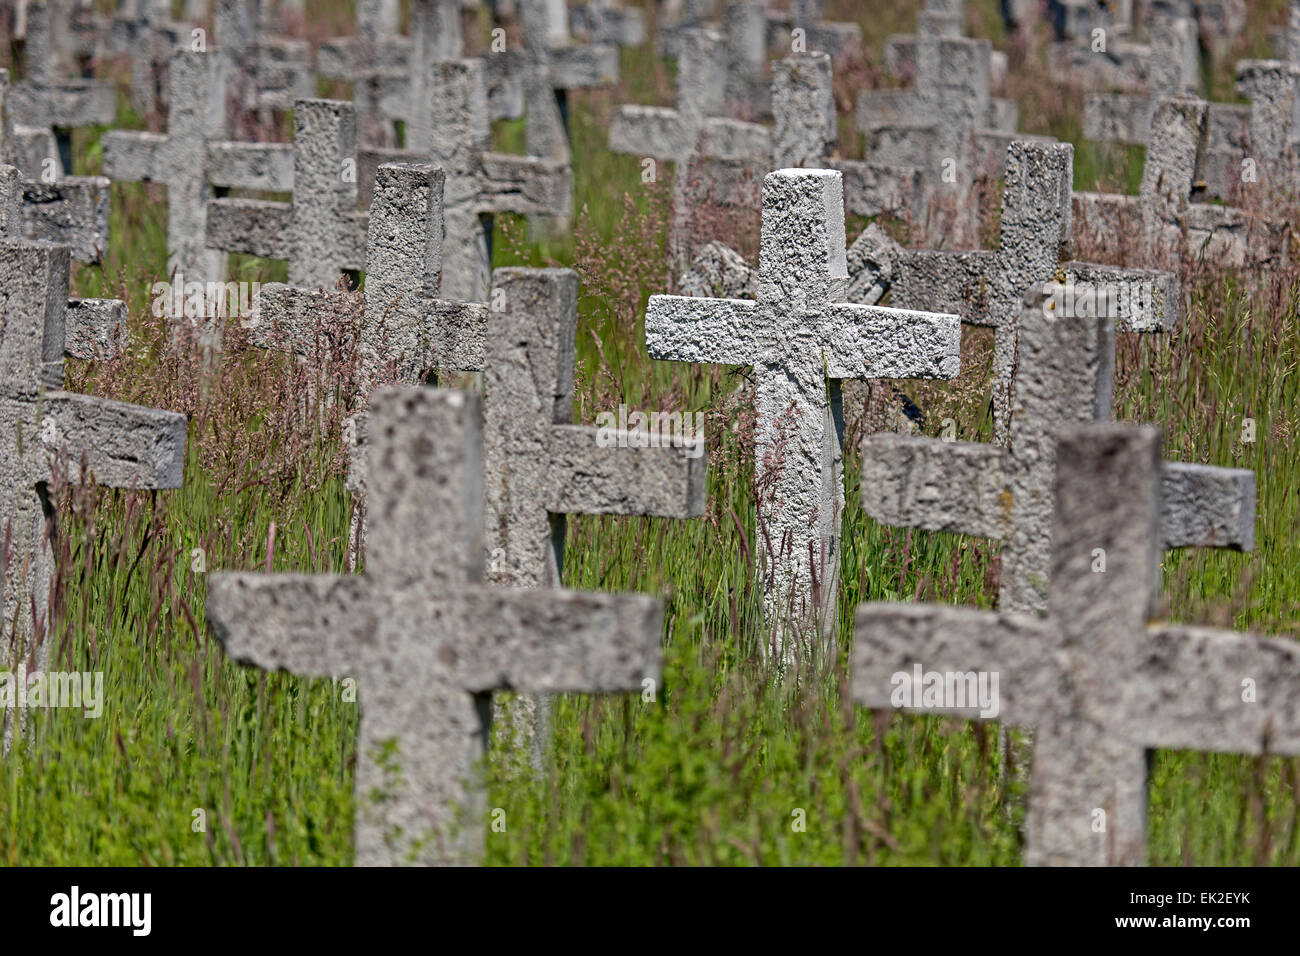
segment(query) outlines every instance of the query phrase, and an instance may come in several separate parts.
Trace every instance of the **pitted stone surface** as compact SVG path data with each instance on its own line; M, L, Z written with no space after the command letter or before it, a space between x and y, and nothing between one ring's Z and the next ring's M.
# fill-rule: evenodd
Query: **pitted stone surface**
M851 682L854 699L875 709L888 709L899 672L998 673L999 721L1035 730L1026 826L1026 863L1033 865L1141 865L1146 857L1147 750L1165 748L1276 755L1300 754L1300 646L1296 642L1201 627L1157 625L1149 621L1159 584L1161 493L1160 436L1155 428L1096 424L1067 427L1057 437L1048 615L1044 618L935 605L865 604L858 607ZM1253 681L1257 694L1245 701L1244 681ZM1097 570L1098 549L1104 552L1105 571Z
M756 452L756 482L772 489L760 503L760 522L772 552L764 556L766 612L778 629L792 616L796 622L816 619L829 628L837 582L839 523L842 504L839 377L953 377L959 366L959 322L955 316L854 305L843 302L847 280L842 174L831 170L781 170L767 175L763 188L763 219L757 301L652 295L646 315L646 342L651 357L678 361L753 364L759 422ZM813 576L818 579L820 595L814 599Z
M717 240L701 247L688 271L679 278L678 288L681 295L720 298L755 298L757 271L752 269L741 255Z
M356 865L463 864L481 860L487 812L481 782L475 776L486 738L485 694L501 688L530 692L629 692L660 676L663 602L650 596L488 587L483 586L483 443L480 402L471 392L393 387L374 396L368 441L371 538L384 544L370 549L364 576L225 573L212 575L207 608L209 625L233 659L270 669L357 679L362 707L356 778Z
M1116 324L1113 316L1076 317L1047 308L1051 299L1022 309L1019 321L1019 346L1011 406L1011 432L1006 446L880 434L866 437L862 445L864 511L871 517L891 526L925 528L1002 540L999 608L1014 613L1039 613L1048 606L1055 434L1068 426L1107 421L1111 412ZM1160 531L1164 547L1209 546L1249 550L1253 545L1256 476L1250 471L1167 462L1162 475L1166 490Z

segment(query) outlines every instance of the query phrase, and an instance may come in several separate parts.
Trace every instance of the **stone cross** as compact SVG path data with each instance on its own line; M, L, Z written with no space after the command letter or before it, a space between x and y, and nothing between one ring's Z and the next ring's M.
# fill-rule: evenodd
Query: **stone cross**
M73 172L71 149L71 128L112 124L116 111L116 94L113 85L81 79L63 79L55 74L56 55L52 46L53 13L47 0L33 0L28 9L26 56L27 74L24 81L11 87L6 98L6 111L15 124L35 128L53 127L55 134L63 172L69 175Z
M373 170L386 161L433 163L445 171L445 238L441 292L444 297L475 302L487 301L490 275L490 242L493 214L507 212L565 217L572 206L572 167L563 162L540 157L490 153L490 136L483 62L473 58L430 63L430 103L434 111L431 129L436 130L428 149L401 150L363 149L358 155L358 181L367 186L374 181Z
M1166 273L1063 262L1072 244L1071 219L1071 187L1073 172L1073 147L1069 143L1014 142L1008 149L1002 199L999 247L997 251L903 250L893 268L890 303L896 307L956 312L967 323L994 327L993 386L994 441L1005 444L1010 430L1010 398L1017 343L1017 321L1026 290L1061 275L1065 281L1082 281L1107 288L1120 310L1119 319L1133 331L1151 331L1173 325L1179 301L1175 277Z
M670 246L678 268L693 255L693 215L704 203L712 203L727 207L755 209L759 206L758 185L770 170L788 168L833 168L843 173L846 212L872 217L883 213L920 212L922 171L911 166L889 167L868 161L839 159L837 150L838 126L832 87L832 60L826 53L792 54L773 65L772 100L775 125L770 132L760 127L731 139L769 147L751 156L736 155L735 149L717 149L712 131L723 124L707 127L676 181ZM726 124L727 131L736 131L738 124Z
M1084 136L1090 140L1134 145L1146 145L1149 140L1151 117L1160 99L1181 94L1194 94L1199 86L1199 77L1197 73L1199 32L1195 20L1163 17L1152 23L1146 89L1140 93L1121 92L1088 94L1084 102ZM1189 59L1192 67L1190 71L1186 68Z
M857 22L838 22L825 20L825 0L793 0L790 11L768 13L768 44L771 49L788 52L825 52L833 58L863 49L862 29ZM795 50L792 44L795 29L803 30L803 49Z
M167 185L168 209L168 269L199 281L220 280L224 274L224 253L206 247L207 208L215 193L208 179L206 145L209 140L219 140L225 132L224 88L216 79L220 64L218 56L178 49L171 57L168 72L170 110L168 133L109 131L102 138L104 174L117 181L156 182Z
M675 59L681 57L681 41L686 31L705 28L717 12L718 0L665 0L660 5L656 37L656 54L661 58Z
M723 34L709 30L683 30L678 42L678 107L619 106L610 123L609 141L612 152L641 156L643 165L669 161L677 166L673 187L673 223L670 235L669 257L675 270L683 269L691 256L691 223L697 207L707 199L729 205L743 205L745 188L753 190L768 170L773 148L770 131L760 124L723 118L728 71ZM657 166L650 172L658 176Z
M503 299L504 309L488 313L484 371L486 498L490 581L517 587L560 586L565 514L653 515L680 518L701 517L705 508L704 437L691 447L641 447L638 432L607 431L604 441L597 427L572 424L572 396L577 322L578 276L564 269L498 269L493 272L493 297Z
M84 461L95 483L116 488L177 488L181 483L187 424L184 415L63 391L63 359L69 338L64 319L68 295L69 249L49 243L0 239L0 271L5 277L5 294L0 303L0 400L4 418L0 434L0 517L7 546L3 559L4 609L2 646L13 651L12 663L26 657L41 669L50 655L48 642L35 643L48 627L48 603L53 557L47 536L48 486L57 467L73 481Z
M212 575L206 616L215 635L234 660L308 676L353 677L360 688L362 713L356 754L356 865L475 863L482 858L487 810L477 765L485 753L489 693L500 688L530 692L605 692L637 690L660 679L663 602L649 596L483 586L482 433L480 401L474 393L424 388L391 388L375 394L368 431L370 537L384 546L370 548L363 576L233 573Z
M816 620L830 633L836 599L840 514L843 507L841 378L952 378L959 369L960 323L956 316L855 305L842 301L847 281L842 175L838 171L808 169L771 172L764 180L758 301L652 295L646 313L646 344L652 358L699 363L752 364L759 424L755 452L756 485L760 488L759 515L765 571L765 607L780 657L791 648L778 634Z
M110 26L109 45L114 52L128 55L131 65L131 95L133 104L140 113L147 116L157 110L161 101L165 101L168 87L167 69L173 50L191 37L191 27L187 24L174 21L171 16L171 4L165 0L124 0L113 15Z
M1068 283L1050 283L1040 300L1035 289L1025 298L1037 305L1021 311L1009 440L1006 446L884 434L866 436L862 446L862 493L865 513L886 525L961 533L1002 541L999 609L1016 613L1039 613L1046 608L1050 592L1053 453L1055 434L1069 426L1110 420L1116 327L1114 310L1085 302L1080 294L1105 291L1105 286L1077 275ZM1254 541L1255 477L1252 471L1167 462L1162 467L1163 507L1159 534L1163 548L1202 546L1251 550Z
M8 105L10 82L8 70L0 68L0 161L17 167L28 177L36 178L46 171L56 171L61 169L57 145L53 132L47 127L30 127L14 123Z
M1067 428L1057 436L1050 593L1047 618L984 612L964 607L871 603L858 606L851 676L853 699L874 709L897 707L989 719L1034 730L1034 749L1029 778L1025 862L1030 865L1140 865L1145 859L1148 750L1173 749L1271 755L1300 754L1300 644L1206 627L1152 623L1152 609L1159 590L1161 495L1159 429L1121 425L1084 425ZM988 696L977 706L967 693L983 680Z
M215 0L213 22L218 51L228 61L229 89L235 110L290 110L297 100L313 97L315 90L315 78L311 63L311 48L307 41L270 35L262 7L263 0Z
M74 260L91 263L100 262L108 244L108 225L110 182L106 177L74 177L68 176L48 183L41 180L22 178L19 194L21 198L17 217L11 217L3 235L13 238L37 239L68 245Z
M1146 257L1158 261L1185 247L1194 257L1217 266L1239 267L1251 258L1249 214L1239 208L1194 200L1207 138L1208 103L1193 97L1178 97L1162 100L1152 118L1152 128L1139 195L1081 192L1073 195L1075 221L1089 233L1137 234Z
M1251 101L1249 105L1209 103L1207 109L1207 144L1197 188L1200 198L1227 200L1258 183L1291 193L1297 181L1292 136L1297 83L1300 79L1300 65L1282 61L1243 60L1237 63L1237 92Z
M331 289L343 271L361 269L364 258L356 206L357 200L354 111L351 103L310 98L294 103L294 127L292 200L288 202L224 198L208 201L206 221L206 246L211 249L288 260L291 285Z
M371 381L379 370L392 365L402 383L419 384L431 371L482 371L488 306L437 298L442 259L444 173L432 165L385 164L379 167L369 216L365 268L365 319L361 333L363 377ZM334 290L268 283L259 291L257 321L250 326L249 341L256 346L283 350L304 356L311 353L318 333L320 316L347 294Z
M117 356L126 345L126 303L120 300L71 298L67 300L64 319L65 353L74 358L89 359ZM37 185L25 181L17 167L0 164L0 239L21 240L25 238L25 192ZM49 229L50 233L57 239L59 234L57 229ZM75 238L75 230L68 231ZM106 221L106 199L104 205Z
M977 226L977 208L970 194L978 175L990 166L999 170L1011 139L1044 139L1016 134L1017 115L1014 103L991 96L992 47L988 41L947 34L943 25L956 21L944 14L922 14L913 46L915 61L915 88L911 91L887 90L862 92L857 102L857 124L868 136L868 155L873 163L883 168L918 167L924 176L924 197L928 206L921 219L933 219L946 204L945 215L956 217L952 224L955 242L972 242Z

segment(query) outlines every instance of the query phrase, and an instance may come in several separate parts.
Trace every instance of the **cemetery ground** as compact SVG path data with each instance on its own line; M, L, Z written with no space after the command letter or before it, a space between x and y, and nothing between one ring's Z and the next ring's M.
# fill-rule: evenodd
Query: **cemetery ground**
M997 542L881 527L861 514L856 439L891 422L889 383L846 389L846 497L836 659L802 659L796 673L777 683L762 660L761 587L752 565L764 533L754 518L752 393L743 368L651 362L640 323L649 294L674 290L664 256L671 174L645 184L637 158L608 153L604 137L613 103L672 101L672 76L647 48L624 51L619 87L572 96L576 205L572 238L532 244L523 219L498 217L494 265L571 265L581 284L575 421L587 423L622 403L645 410L705 411L709 467L708 514L699 520L569 517L564 578L569 588L661 594L668 598L664 676L653 697L564 695L554 705L554 743L539 775L499 732L487 758L488 807L504 811L485 839L489 864L1018 864L1024 776L1001 759L999 726L944 718L875 714L851 704L846 667L855 604L870 600L928 600L991 607L998 590ZM348 686L233 665L204 627L205 575L212 570L346 571L350 515L342 427L355 399L356 308L323 315L320 349L305 362L248 347L232 321L219 360L151 313L151 283L166 276L166 212L161 187L114 184L111 247L102 265L75 268L76 295L114 294L130 302L132 346L119 360L70 363L69 389L184 412L191 422L183 489L135 493L71 485L53 488L60 512L51 667L103 671L108 702L101 720L62 710L37 712L37 744L18 743L0 771L0 862L11 864L350 864L357 706ZM1118 335L1114 418L1164 425L1167 458L1252 469L1258 474L1257 551L1248 555L1200 549L1164 556L1167 617L1293 637L1300 622L1300 269L1290 266L1265 276L1183 269L1184 320L1165 336ZM1155 864L1300 864L1300 760L1157 752L1152 762L1148 859ZM990 332L965 330L960 379L905 385L932 436L951 418L958 439L989 440ZM1024 129L1079 142L1081 100L1017 64L1010 73ZM1136 189L1143 151L1082 145L1076 151L1075 188ZM702 215L702 227L756 260L758 213ZM886 2L861 19L870 47L910 27L913 4ZM233 280L283 281L283 267L236 256ZM994 2L969 3L968 35L999 30ZM98 134L77 137L78 174L99 169ZM322 37L348 32L345 4L310 27ZM1099 238L1104 261L1130 263L1127 236ZM867 67L836 73L837 90L880 81ZM1230 60L1208 79L1210 96L1231 99ZM498 147L520 151L520 125L498 125ZM1259 55L1263 36L1245 36L1239 55ZM123 105L118 126L143 125ZM843 152L860 147L842 122ZM984 209L998 210L995 187L983 195Z

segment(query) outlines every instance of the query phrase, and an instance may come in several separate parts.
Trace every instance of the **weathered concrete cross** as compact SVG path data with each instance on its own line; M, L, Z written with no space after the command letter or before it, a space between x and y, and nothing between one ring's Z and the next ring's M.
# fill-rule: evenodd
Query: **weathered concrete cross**
M1149 331L1171 326L1177 318L1178 299L1176 279L1167 273L1062 262L1072 245L1070 192L1073 172L1073 146L1067 143L1016 142L1008 148L1002 200L999 249L964 251L902 250L893 266L890 304L900 308L927 308L958 313L966 323L992 326L995 330L993 365L994 441L1006 443L1010 430L1009 406L1017 340L1017 321L1027 289L1060 276L1066 281L1089 283L1107 288L1120 309L1119 319L1133 331Z
M796 29L803 31L803 52L822 51L835 58L848 53L862 50L862 32L859 23L830 21L825 19L825 0L793 0L790 11L768 12L768 45L773 50L792 51L792 40Z
M13 122L26 127L45 128L53 126L63 174L72 175L71 128L112 124L116 111L115 90L111 84L78 79L59 78L56 73L58 59L52 46L53 13L47 0L34 0L29 6L25 55L27 73L23 82L12 85L6 98L6 109Z
M998 539L1002 542L999 609L1016 613L1039 613L1047 607L1050 590L1052 496L1055 434L1067 426L1110 420L1116 329L1115 312L1103 305L1086 305L1081 295L1106 291L1078 277L1070 285L1050 284L1045 290L1056 294L1021 312L1009 439L1005 446L886 434L866 436L862 446L862 496L866 513L882 523ZM1169 462L1162 464L1163 509L1160 527L1162 547L1223 547L1250 551L1254 538L1256 476L1251 471Z
M200 281L219 280L224 274L224 253L206 247L208 203L215 197L209 180L206 146L209 140L219 140L225 132L224 86L219 80L221 65L216 55L177 49L170 59L168 73L170 107L167 134L110 130L102 138L104 175L119 181L156 182L167 185L168 213L168 269Z
M293 285L331 289L344 270L359 270L364 263L363 234L357 212L355 121L352 103L314 99L294 103L294 126L292 198L291 202L222 198L207 203L206 248L289 261L289 281Z
M171 15L171 4L166 0L122 0L110 23L109 46L115 53L128 54L131 66L131 96L133 105L144 117L152 114L167 97L167 70L173 51L186 40L192 37L192 29L188 24L174 21Z
M779 170L764 178L758 301L652 295L646 314L646 344L651 357L678 361L753 364L759 425L755 452L756 486L772 489L761 497L759 519L765 546L765 606L775 634L814 620L829 630L834 618L841 510L843 505L840 382L843 378L951 378L959 369L960 322L955 315L885 309L842 302L847 280L842 175L833 170Z
M3 556L4 608L2 646L15 648L14 661L28 656L41 668L48 657L48 645L35 646L34 638L46 630L52 557L45 529L50 507L47 492L55 466L64 467L69 478L75 477L83 460L96 483L119 488L173 488L180 487L187 427L184 415L63 391L63 359L68 340L65 319L68 291L69 249L49 243L0 239L0 273L5 276L5 294L0 302L0 516L9 552Z
M1197 72L1199 31L1194 20L1177 17L1159 17L1152 23L1150 51L1147 61L1146 89L1141 93L1125 92L1091 93L1084 100L1084 136L1090 140L1144 146L1149 141L1151 118L1160 99L1183 94L1194 94L1200 85ZM1194 69L1186 69L1189 59Z
M213 26L219 54L226 59L228 66L228 93L232 95L234 107L239 110L290 110L298 100L313 97L315 90L315 79L311 63L311 47L307 41L270 35L263 9L263 0L215 0Z
M645 43L646 35L644 11L635 7L627 7L619 0L588 0L574 6L570 12L572 33L577 37L591 43L613 43L622 47L637 47Z
M444 174L431 165L386 164L379 167L368 224L365 270L365 317L361 332L363 378L370 381L378 371L394 365L398 381L418 385L433 371L482 371L488 306L437 298L442 259ZM331 302L340 302L344 294L334 290L270 283L262 287L257 301L258 320L250 326L249 342L260 347L274 348L302 355L310 354L315 344L321 315L327 313Z
M57 171L61 168L57 145L53 132L47 127L30 127L14 123L8 105L10 86L9 70L0 68L0 161L18 167L25 176L34 178L49 170Z
M465 301L486 302L490 275L490 242L493 214L507 212L567 217L572 203L572 167L563 162L545 158L489 152L490 136L483 62L475 58L429 63L433 128L437 132L427 150L362 149L358 155L358 181L366 188L374 181L374 170L384 162L434 163L445 172L445 239L442 280L442 296Z
M375 394L367 437L371 539L383 544L369 549L365 575L214 574L210 584L207 621L229 654L238 661L310 676L353 676L358 682L363 710L357 747L356 865L474 863L482 858L486 809L477 766L485 751L489 693L500 688L530 692L607 692L638 689L660 677L663 603L649 596L483 586L482 428L480 402L472 392L396 387Z
M1152 624L1151 617L1159 589L1161 498L1160 434L1158 429L1120 425L1085 425L1068 428L1057 436L1049 613L1046 619L942 605L865 604L858 607L851 682L854 699L876 710L898 706L974 717L981 711L968 693L983 681L989 698L982 716L1035 730L1029 783L1025 860L1028 865L1139 865L1146 855L1147 750L1184 749L1267 755L1300 754L1300 646L1296 642L1195 626Z
M63 323L65 335L65 353L74 358L90 359L117 356L126 345L126 304L122 300L69 298ZM33 184L25 182L18 168L0 164L0 237L17 241L25 238L24 201L26 192ZM57 238L59 230L51 229L51 233Z
M1248 239L1252 220L1247 212L1236 207L1194 201L1207 137L1208 103L1194 97L1178 97L1162 100L1152 118L1152 128L1139 195L1085 192L1073 193L1074 217L1080 231L1093 234L1138 234L1143 252L1150 261L1161 261L1186 248L1193 256L1218 266L1239 267L1253 257Z

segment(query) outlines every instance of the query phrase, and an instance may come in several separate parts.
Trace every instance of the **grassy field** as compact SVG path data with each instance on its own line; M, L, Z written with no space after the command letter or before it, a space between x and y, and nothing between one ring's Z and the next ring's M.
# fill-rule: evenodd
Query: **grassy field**
M604 136L613 103L672 101L672 72L645 49L624 52L620 87L571 98L577 203L572 237L536 246L520 220L498 219L494 264L562 264L581 274L576 421L616 406L706 411L710 469L708 516L694 521L570 517L564 583L573 588L642 591L666 598L665 671L658 698L565 696L556 705L554 751L538 776L500 739L488 758L489 806L505 810L506 829L487 834L489 864L1018 864L1025 791L1016 767L1004 772L994 725L866 712L847 700L844 656L774 684L758 652L760 595L749 560L754 541L752 397L744 369L682 366L647 359L641 325L647 295L673 288L663 259L668 183L642 184L637 158L609 154ZM348 377L357 310L331 317L331 351L299 365L245 346L234 329L219 360L149 315L149 284L166 273L164 189L115 184L111 248L103 266L76 270L77 292L123 296L132 306L132 348L118 361L70 364L69 388L186 412L191 422L184 488L152 494L61 486L54 648L60 668L103 671L109 701L99 721L55 710L39 714L34 744L21 743L0 768L0 862L7 864L348 865L357 707L332 684L232 666L204 628L205 572L220 569L344 571L350 507L338 429L357 397ZM1161 337L1120 336L1114 416L1164 425L1167 457L1256 469L1259 500L1256 553L1175 552L1165 562L1168 617L1294 635L1300 575L1297 269L1290 264L1262 275L1184 271L1185 317L1179 330ZM1149 857L1155 864L1300 864L1300 761L1160 752L1152 758ZM850 647L852 607L863 600L937 600L992 607L998 590L997 542L881 528L860 513L855 460L848 461L838 646ZM1137 186L1142 154L1082 144L1078 92L1049 88L1039 66L1013 55L1013 86L1023 128L1075 141L1077 188ZM926 433L953 416L963 439L988 438L989 337L967 332L960 380L908 388L927 413ZM1252 26L1231 57L1208 68L1206 92L1229 96L1232 59L1263 52L1266 26L1282 22L1283 2L1252 3ZM888 32L911 31L916 3L888 0L861 18L873 64ZM888 382L852 391L850 434L882 427L890 411ZM1003 41L995 0L968 3L967 33ZM309 26L313 40L349 31L347 5L330 0ZM723 235L752 254L758 215L719 224ZM837 93L882 80L869 64L853 64L839 76ZM235 279L283 279L283 265L239 260ZM98 134L77 136L78 172L99 168ZM500 149L522 148L518 123L496 129ZM1243 417L1257 421L1256 442L1241 442ZM845 125L844 153L862 150ZM831 2L838 19L861 5ZM143 125L122 103L121 125Z

